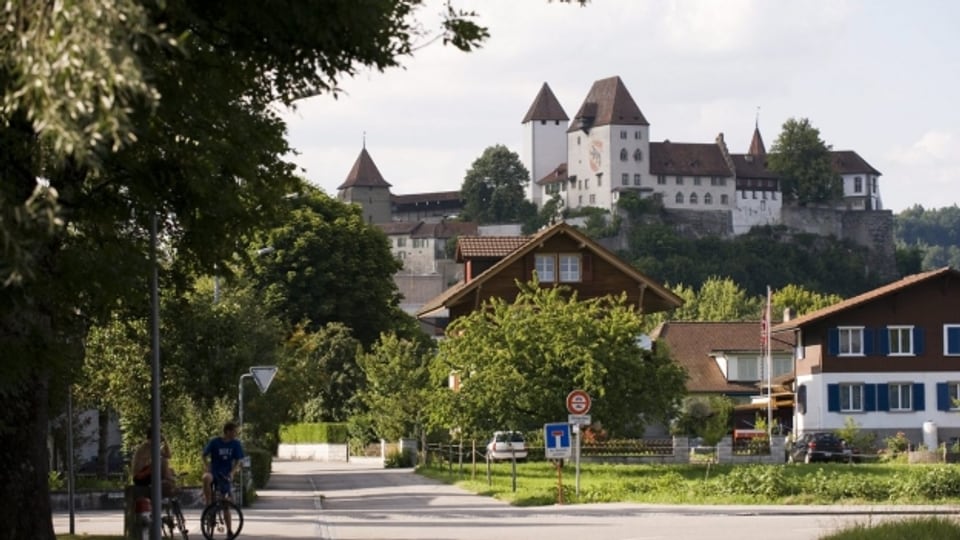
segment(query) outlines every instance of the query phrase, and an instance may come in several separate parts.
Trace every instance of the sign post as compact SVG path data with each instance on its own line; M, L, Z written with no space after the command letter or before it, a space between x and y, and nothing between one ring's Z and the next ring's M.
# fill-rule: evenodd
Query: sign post
M574 430L576 437L575 472L576 470L575 483L575 493L579 497L580 477L580 460L581 440L580 427L582 424L589 425L591 420L588 414L592 403L591 397L583 390L576 389L572 391L567 395L566 402L567 410L570 415L569 420L574 426Z
M570 436L570 425L566 423L553 423L544 425L545 458L557 460L556 464L558 476L558 503L563 505L562 482L562 467L559 460L570 458L571 453Z
M249 373L241 375L238 386L239 393L238 400L238 420L239 426L242 430L243 424L243 382L245 378L253 378L261 392L265 393L270 385L277 371L277 366L254 366L249 369ZM238 496L238 503L242 508L243 500L243 493L245 489L243 474L244 467L240 467L240 490ZM249 458L246 458L245 466L249 463Z

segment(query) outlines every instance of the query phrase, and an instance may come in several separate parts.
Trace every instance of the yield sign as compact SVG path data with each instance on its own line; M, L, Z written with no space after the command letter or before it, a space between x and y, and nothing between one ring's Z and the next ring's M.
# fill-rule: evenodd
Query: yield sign
M255 366L250 368L250 373L255 381L262 394L265 393L270 385L277 371L277 366Z
M590 411L591 403L591 398L584 390L573 390L568 395L566 399L566 405L569 413L575 415L583 415Z

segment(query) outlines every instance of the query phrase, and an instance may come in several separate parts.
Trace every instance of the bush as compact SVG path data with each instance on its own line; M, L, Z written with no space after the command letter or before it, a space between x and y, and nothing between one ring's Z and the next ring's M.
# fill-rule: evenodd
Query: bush
M250 458L251 466L251 471L254 487L259 488L265 487L269 480L272 466L272 455L270 451L256 447L248 447L244 449Z
M387 455L384 464L385 468L409 468L414 466L413 457L414 457L412 453L407 453L396 450L392 450Z
M347 423L300 423L302 424L285 425L280 427L280 442L287 444L316 443L347 443L349 435Z
M728 474L716 477L716 483L719 492L730 495L747 495L769 497L780 497L792 494L794 490L784 474L784 467L780 465L751 465L734 467Z

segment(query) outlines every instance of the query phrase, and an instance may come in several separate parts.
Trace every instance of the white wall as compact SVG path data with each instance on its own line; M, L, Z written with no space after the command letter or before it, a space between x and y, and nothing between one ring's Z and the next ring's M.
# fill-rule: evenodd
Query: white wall
M781 223L782 198L780 192L767 192L748 190L735 191L735 207L732 214L733 222L733 231L735 235L746 234L753 226L774 225ZM766 193L767 199L763 198ZM772 196L777 197L772 200Z
M520 154L521 161L531 174L531 181L527 191L527 198L536 204L538 208L543 204L543 187L535 182L551 172L559 165L567 161L567 123L560 121L548 121L542 122L536 119L523 125L522 147Z

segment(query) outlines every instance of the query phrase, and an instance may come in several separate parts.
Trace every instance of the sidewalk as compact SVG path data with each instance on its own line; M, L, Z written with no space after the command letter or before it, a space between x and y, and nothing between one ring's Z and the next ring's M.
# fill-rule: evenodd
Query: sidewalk
M362 461L347 463L332 463L305 461L274 460L270 479L266 488L258 490L258 498L254 505L243 509L244 515L244 525L240 538L251 540L263 540L285 538L299 538L303 539L323 537L323 525L319 518L322 497L314 483L313 474L323 469L368 468L381 468L380 463L367 463ZM103 511L85 511L74 513L74 534L123 535L123 512L116 510ZM202 508L198 506L183 509L192 538L202 538L199 525ZM69 513L65 512L55 512L53 521L56 534L70 533Z

